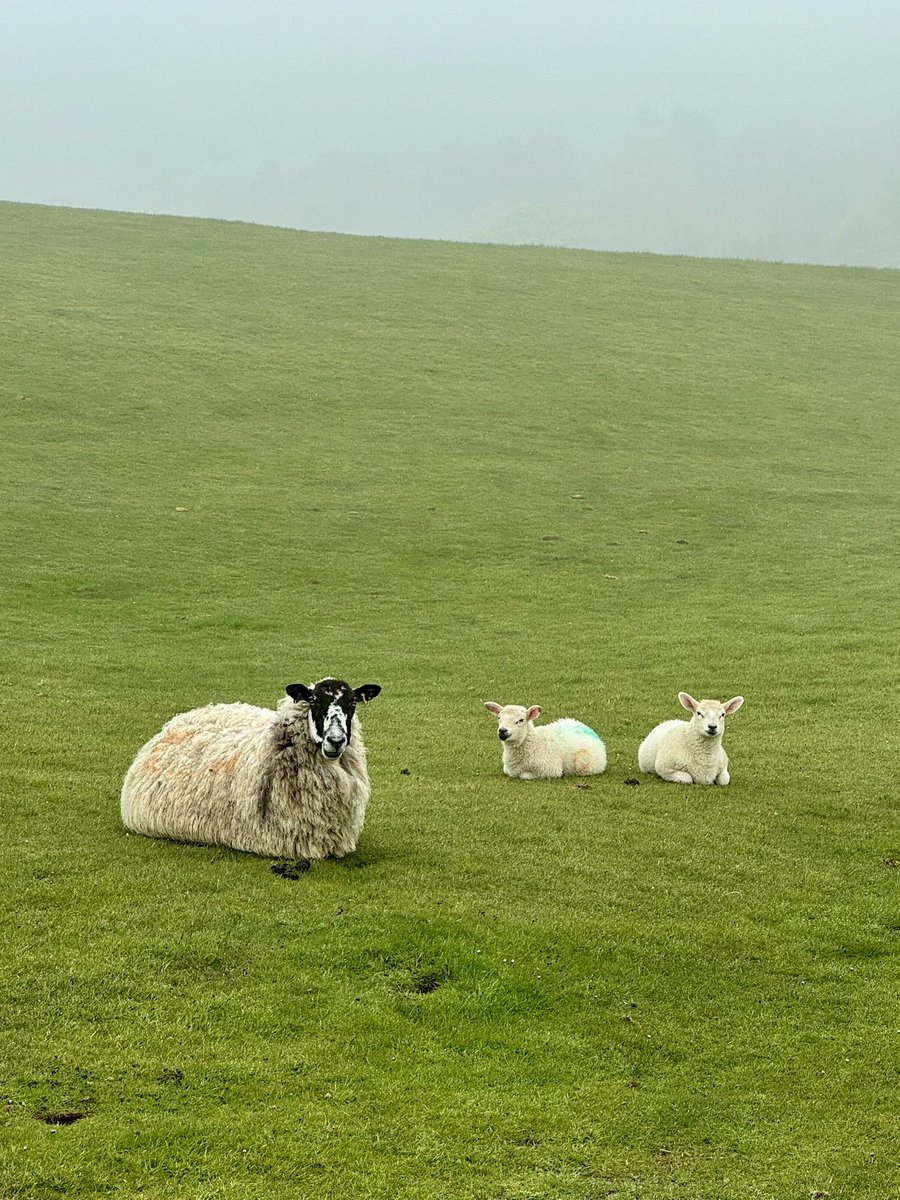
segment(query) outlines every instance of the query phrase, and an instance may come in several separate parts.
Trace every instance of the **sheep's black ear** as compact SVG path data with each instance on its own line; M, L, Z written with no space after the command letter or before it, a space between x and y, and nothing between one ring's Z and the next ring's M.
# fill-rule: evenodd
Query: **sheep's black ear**
M367 683L353 690L354 699L358 702L367 702L375 698L382 690L380 685L371 683Z
M304 684L298 683L286 685L285 691L290 698L295 701L304 700L311 703L313 695L312 690Z

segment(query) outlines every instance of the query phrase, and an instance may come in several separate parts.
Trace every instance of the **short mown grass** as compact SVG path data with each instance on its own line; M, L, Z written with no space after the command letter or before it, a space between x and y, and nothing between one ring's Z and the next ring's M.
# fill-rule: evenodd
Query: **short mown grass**
M898 379L898 273L311 235L242 225L0 205L3 474L0 607L5 629L0 716L3 898L0 1195L16 1200L113 1196L174 1200L371 1197L375 1200L791 1200L886 1200L900 1196L900 833L897 816ZM172 713L217 699L275 704L285 683L336 674L385 689L363 713L374 795L358 853L289 877L254 856L128 837L118 822L117 788L136 750ZM575 715L597 727L611 751L604 777L523 784L505 779L487 700L542 704L547 719ZM678 714L676 692L748 700L727 728L732 786L688 789L636 777L635 747L652 723Z

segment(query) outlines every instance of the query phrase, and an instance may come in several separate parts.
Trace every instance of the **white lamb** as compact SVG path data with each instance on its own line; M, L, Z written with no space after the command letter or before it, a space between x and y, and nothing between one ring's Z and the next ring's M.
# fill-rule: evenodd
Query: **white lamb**
M582 722L568 718L558 720L548 725L535 727L533 721L542 711L539 706L524 707L517 705L501 706L494 702L484 702L484 707L498 719L498 735L503 744L503 770L509 777L527 780L542 778L557 778L567 774L584 775L603 773L607 764L606 749L598 734Z
M177 715L139 751L124 780L121 798L121 818L128 829L148 836L209 845L223 845L264 856L315 859L343 856L355 850L370 793L365 750L355 708L380 693L380 686L370 683L352 690L344 681L330 678L311 685L291 684L277 711L242 703L210 705Z
M737 696L725 703L707 699L698 702L686 692L678 692L678 698L683 707L693 714L689 721L674 719L659 723L644 739L638 750L639 769L646 773L654 773L670 782L727 785L730 780L727 755L722 745L725 717L737 711L744 703L743 696Z

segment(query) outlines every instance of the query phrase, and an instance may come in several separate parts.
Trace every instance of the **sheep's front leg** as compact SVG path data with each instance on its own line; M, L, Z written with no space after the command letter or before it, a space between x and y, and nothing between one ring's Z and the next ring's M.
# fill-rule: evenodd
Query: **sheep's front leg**
M538 777L532 773L524 772L518 775L518 778L525 780L532 780Z
M730 775L726 766L722 768L722 769L716 777L714 781L715 784L723 786L728 785L730 781Z
M685 771L677 770L673 770L666 772L660 772L660 777L666 781L687 784L691 784L694 782L692 776Z

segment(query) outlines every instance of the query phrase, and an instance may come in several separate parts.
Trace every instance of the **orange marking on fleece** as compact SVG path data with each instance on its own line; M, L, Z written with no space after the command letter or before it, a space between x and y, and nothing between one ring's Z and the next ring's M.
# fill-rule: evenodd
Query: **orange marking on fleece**
M590 751L586 749L579 749L574 753L573 766L574 773L579 774L589 774L592 763L592 757Z

